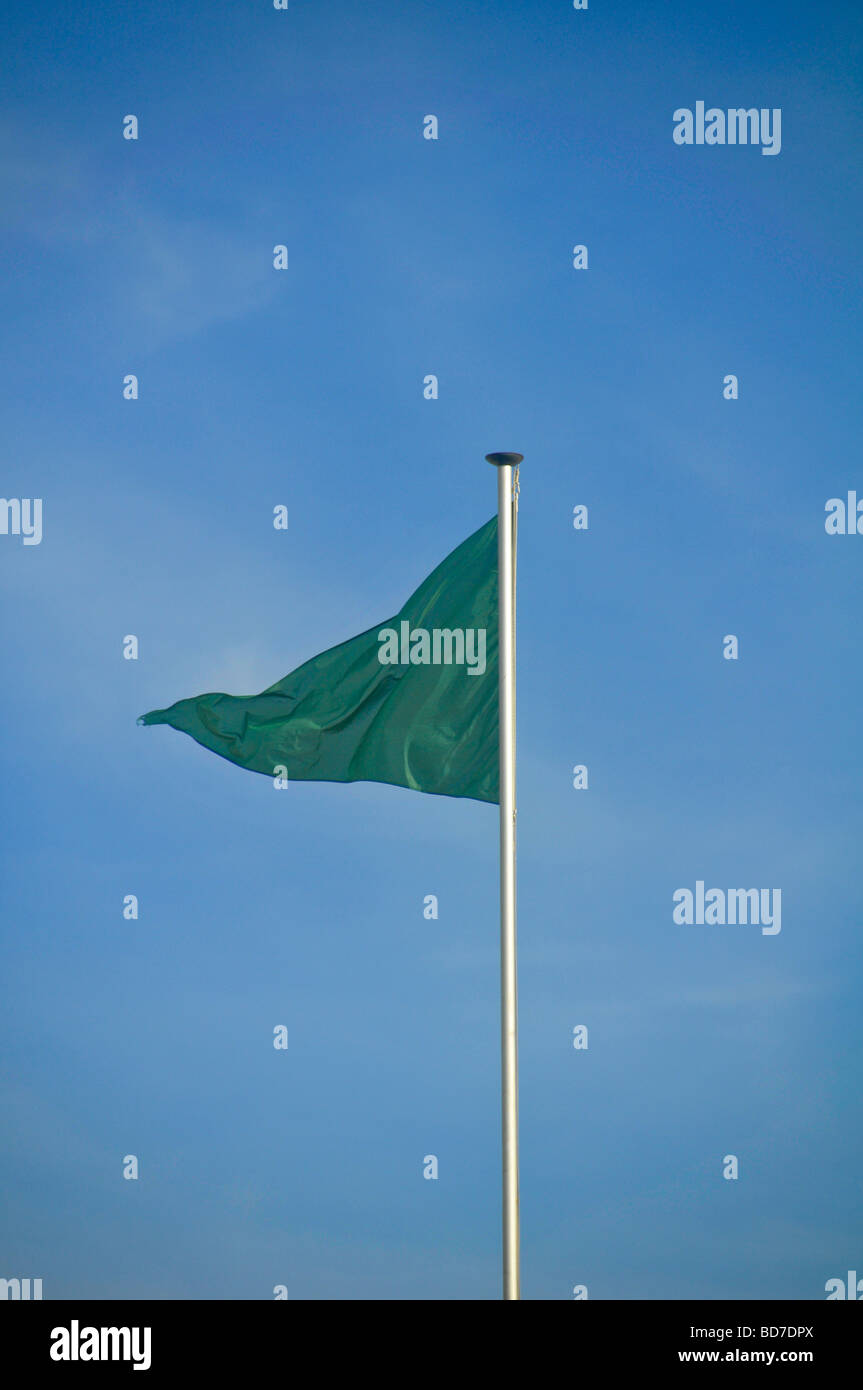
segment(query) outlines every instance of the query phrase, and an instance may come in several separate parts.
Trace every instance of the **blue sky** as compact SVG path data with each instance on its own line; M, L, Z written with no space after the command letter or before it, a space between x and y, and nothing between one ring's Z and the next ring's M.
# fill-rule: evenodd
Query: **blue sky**
M415 3L292 0L286 13L260 4L31 6L4 15L2 374L3 495L44 499L43 543L2 535L4 881L0 1277L43 1277L45 1298L269 1298L278 1283L295 1299L493 1299L499 1296L497 825L495 808L379 786L295 784L282 794L166 728L138 729L139 713L206 690L257 692L313 654L396 612L425 574L496 509L489 449L523 451L519 591L519 872L523 1293L529 1299L601 1298L820 1299L827 1279L863 1265L860 1217L860 572L863 538L824 534L824 502L859 488L860 19L846 6L703 4ZM782 933L672 923L672 892L707 885L782 888ZM671 113L696 104L782 108L782 150L674 145ZM572 790L573 764L589 766L589 791ZM573 1025L589 1025L589 1050L572 1050ZM589 270L572 269L572 245L588 245ZM722 659L726 633L739 635L740 660ZM571 529L577 503L589 505L589 531ZM121 138L126 113L139 116L138 142ZM121 916L126 893L140 897L139 921ZM123 400L125 374L139 375L140 399ZM274 1025L289 1027L289 1051L272 1049ZM122 660L127 633L139 636L140 660ZM289 246L289 270L272 269L275 244ZM725 374L739 376L739 400L722 399ZM289 506L288 532L271 528L277 503ZM426 114L439 116L439 140L421 138ZM427 1153L439 1157L439 1181L421 1177ZM425 374L439 376L439 400L423 399ZM738 1181L721 1177L727 1153L739 1156ZM128 1153L141 1163L137 1183L121 1177ZM427 893L441 902L437 922L422 917Z

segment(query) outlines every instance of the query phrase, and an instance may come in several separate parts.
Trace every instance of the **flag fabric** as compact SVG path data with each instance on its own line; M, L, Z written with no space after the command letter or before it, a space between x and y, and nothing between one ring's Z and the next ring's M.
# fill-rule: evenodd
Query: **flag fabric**
M259 695L204 694L146 714L138 722L146 725L167 724L241 767L286 781L381 782L426 792L496 803L499 799L498 730L497 517L493 518L459 545L421 584L396 616L312 658Z

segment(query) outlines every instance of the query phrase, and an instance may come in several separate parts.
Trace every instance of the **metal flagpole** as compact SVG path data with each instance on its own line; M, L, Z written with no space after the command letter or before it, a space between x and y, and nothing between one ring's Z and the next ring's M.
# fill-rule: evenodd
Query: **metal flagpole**
M516 906L515 885L516 847L515 746L515 553L514 535L517 515L517 470L523 456L516 453L491 453L485 458L498 469L498 584L500 835L501 995L503 1300L520 1300L519 1243L518 1084L517 1027Z

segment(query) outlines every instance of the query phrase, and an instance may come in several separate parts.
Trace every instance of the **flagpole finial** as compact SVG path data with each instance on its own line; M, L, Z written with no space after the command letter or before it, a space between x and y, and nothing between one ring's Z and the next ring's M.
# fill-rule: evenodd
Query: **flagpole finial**
M495 466L501 467L510 466L517 466L522 461L524 456L518 453L497 452L495 453L490 453L485 456L487 462Z

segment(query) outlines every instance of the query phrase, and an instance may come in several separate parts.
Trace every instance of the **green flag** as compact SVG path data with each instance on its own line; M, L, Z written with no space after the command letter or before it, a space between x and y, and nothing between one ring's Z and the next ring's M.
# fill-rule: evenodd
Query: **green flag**
M342 782L376 781L432 793L499 802L498 727L497 526L496 516L456 548L423 582L395 617L314 657L259 695L243 697L216 693L202 695L144 715L139 724L167 724L242 767L276 778L286 768L287 779Z

